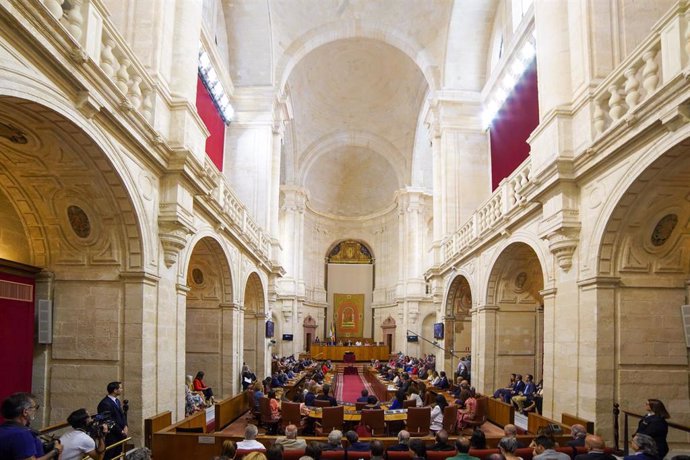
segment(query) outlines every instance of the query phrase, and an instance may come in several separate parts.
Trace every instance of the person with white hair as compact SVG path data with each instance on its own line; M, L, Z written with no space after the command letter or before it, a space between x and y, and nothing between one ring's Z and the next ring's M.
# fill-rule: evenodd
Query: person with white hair
M265 451L265 446L256 440L256 436L258 435L258 430L257 426L252 424L248 424L245 429L245 439L237 443L237 450L258 450Z
M285 429L285 436L277 438L274 444L282 445L285 450L301 450L305 449L307 445L305 439L297 438L298 430L297 426L293 424L288 424Z
M567 445L573 447L585 447L585 439L587 435L586 429L583 425L579 424L575 424L571 426L571 435L573 439L567 442Z
M321 449L324 451L332 451L343 450L342 443L343 433L339 430L334 429L329 433L328 438L328 443Z

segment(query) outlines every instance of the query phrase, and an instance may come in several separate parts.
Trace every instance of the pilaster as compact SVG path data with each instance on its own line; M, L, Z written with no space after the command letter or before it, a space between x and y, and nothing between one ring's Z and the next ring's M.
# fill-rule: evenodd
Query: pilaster
M473 341L477 345L473 345L472 368L473 382L477 390L482 393L492 393L497 386L495 373L493 365L496 361L496 341L497 322L499 307L496 305L481 305L472 309L473 324L477 323L477 328L473 332Z

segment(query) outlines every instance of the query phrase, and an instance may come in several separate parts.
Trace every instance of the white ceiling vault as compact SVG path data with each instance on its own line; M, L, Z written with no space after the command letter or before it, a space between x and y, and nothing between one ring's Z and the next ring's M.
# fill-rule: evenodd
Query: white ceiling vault
M412 164L431 164L431 158L415 161L414 155L429 155L429 149L419 152L419 120L425 99L444 87L444 79L449 77L455 89L479 92L485 76L486 53L496 0L471 0L455 3L451 0L224 0L222 5L230 43L228 47L231 77L235 86L273 86L278 94L289 94L293 117L288 124L289 147L293 150L282 159L291 162L284 170L294 171L294 177L283 177L283 181L307 188L311 210L333 217L363 217L382 212L394 203L396 190L412 185ZM474 47L473 55L448 42L450 36ZM446 55L449 50L466 61L460 66ZM459 12L460 3L465 4L467 13ZM443 74L447 66L453 75Z

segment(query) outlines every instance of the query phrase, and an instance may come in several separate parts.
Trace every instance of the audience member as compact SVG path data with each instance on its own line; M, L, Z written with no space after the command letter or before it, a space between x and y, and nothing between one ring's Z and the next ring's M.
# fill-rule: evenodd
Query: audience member
M573 439L567 442L567 445L573 447L581 447L585 446L585 439L587 434L586 429L583 425L579 424L575 424L571 426L571 435Z
M242 386L243 390L246 390L256 382L256 376L248 367L245 362L243 365L241 379L242 377Z
M517 432L517 427L513 424L506 424L504 427L504 437L510 437L515 438L518 444L518 448L522 448L526 447L524 443L520 441L517 437L518 431Z
M186 376L185 391L185 415L188 416L202 409L205 405L204 400L201 395L193 391L193 378L190 374Z
M458 430L460 431L470 426L471 422L475 421L477 408L477 401L470 389L463 389L460 394L460 399L462 408L458 409L457 418Z
M326 445L322 449L322 451L330 451L343 450L342 443L342 439L343 435L340 430L332 430L328 436L328 441Z
M445 408L448 404L443 394L437 394L434 406L431 411L431 419L430 430L435 433L443 428L443 413Z
M235 442L231 440L225 440L222 444L221 457L225 457L229 459L233 459L235 456L237 448Z
M308 390L304 398L305 405L310 406L314 406L314 401L316 398L316 394L318 390L318 384L315 382L310 382L308 385Z
M362 389L361 394L361 395L357 400L357 402L362 402L366 403L368 400L369 393L367 389Z
M409 451L410 433L405 430L401 430L398 434L397 439L398 437L398 444L392 445L387 448L387 451Z
M283 452L284 450L282 445L278 444L275 444L268 448L266 452L266 456L267 460L283 460Z
M375 395L369 395L365 409L380 409L380 403Z
M64 447L57 441L54 450L44 453L43 446L37 434L29 426L34 419L39 408L35 396L29 393L13 393L2 402L1 413L5 421L0 427L0 459L28 459L45 460L58 458Z
M243 460L267 460L267 459L264 453L259 451L254 451L244 455Z
M669 449L666 439L668 431L668 425L667 420L670 416L662 401L655 399L648 399L645 404L646 414L640 421L636 433L644 434L650 436L655 442L659 457L662 459L667 455Z
M534 439L535 446L533 452L533 460L571 460L569 455L555 450L555 445L553 439L544 435L539 435Z
M518 440L514 437L504 437L499 441L498 446L499 450L506 460L521 460L523 459L515 454L518 448Z
M389 407L389 410L402 409L404 406L404 402L406 398L406 392L401 389L399 389L396 393L396 394L392 402Z
M202 392L207 402L211 405L215 403L213 392L212 388L207 386L204 382L203 379L206 374L202 371L198 371L195 378L194 377L193 383L194 391Z
M624 457L624 460L656 460L664 458L659 456L656 444L654 440L651 436L645 434L637 433L633 437L630 443L631 447L636 453Z
M467 438L463 436L459 436L455 443L455 447L458 453L454 456L449 458L448 460L480 460L476 457L469 455L470 447L470 442Z
M383 443L379 440L375 440L371 442L371 460L384 460L384 447Z
M585 438L585 446L587 453L575 456L575 460L615 460L614 456L605 452L605 443L602 437L595 435L587 435Z
M106 388L108 394L100 402L97 407L98 414L109 412L114 424L109 430L105 439L106 447L124 439L128 436L128 427L126 414L118 397L122 395L123 387L122 382L115 381L109 383ZM106 451L103 459L108 460L119 455L123 451L119 448L113 448Z
M434 385L435 386L442 389L446 389L449 388L450 384L446 375L445 371L441 371L440 373L440 377L439 382Z
M426 446L423 440L419 439L420 438L415 438L410 441L409 447L411 452L412 452L412 456L413 460L426 460L427 452Z
M428 448L428 450L433 451L450 451L455 450L454 446L448 443L449 436L446 430L442 429L436 433L435 438L435 444Z
M487 447L486 441L486 437L484 433L479 427L474 429L470 439L471 448L476 449L486 449Z
M252 424L248 424L245 429L245 439L237 443L237 449L246 450L260 450L265 451L265 446L256 440L256 437L258 433L258 428Z
M312 442L307 445L305 452L305 456L306 456L314 460L320 460L321 456L322 448L321 444L316 442Z
M517 406L517 410L521 413L523 412L525 403L526 402L531 400L536 390L536 386L533 381L533 375L527 374L525 383L523 388L516 393L510 400Z
M506 403L510 403L510 401L515 384L516 380L516 374L512 373L510 379L510 381L507 387L501 388L496 390L493 395L494 398L499 399Z
M305 449L307 445L305 439L297 438L298 430L297 426L293 424L290 424L285 427L285 436L276 439L275 443L283 446L284 450L300 450Z
M68 416L67 421L73 430L63 434L60 438L60 442L63 446L63 450L61 460L80 460L86 456L91 458L100 460L103 458L105 450L105 436L108 430L106 425L102 426L97 439L92 438L87 431L93 420L86 409L82 408L73 412Z
M364 442L359 442L359 437L355 431L349 430L351 431L346 432L345 436L347 440L349 445L348 447L348 451L370 451L370 443Z
M324 384L322 388L323 393L317 396L316 399L321 400L326 400L330 401L330 405L333 407L337 406L337 402L335 398L329 395L330 391L330 385L328 384Z

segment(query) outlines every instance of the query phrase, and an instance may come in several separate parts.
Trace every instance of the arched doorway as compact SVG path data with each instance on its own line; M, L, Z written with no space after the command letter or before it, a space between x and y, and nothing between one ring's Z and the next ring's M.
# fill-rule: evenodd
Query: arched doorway
M267 359L269 339L266 338L266 324L267 314L264 295L263 284L257 273L251 273L246 281L244 304L244 326L243 330L244 340L244 360L259 378L269 375L268 363Z
M360 337L373 338L373 314L371 306L374 286L374 259L368 246L361 242L353 240L344 240L334 245L328 253L326 260L326 287L328 304L327 311L327 327L330 335L332 326L338 340L342 338L356 338Z
M62 113L34 102L0 95L0 219L2 230L0 257L11 263L27 264L42 269L35 280L34 295L21 318L10 318L6 298L0 299L2 322L13 327L1 329L0 347L23 353L19 373L29 377L20 382L15 381L3 391L34 391L41 406L34 424L40 426L62 421L74 408L74 401L96 401L101 398L105 385L123 375L129 375L126 396L136 408L131 415L131 433L139 433L143 392L154 393L157 388L144 378L143 352L148 353L155 369L158 357L155 343L145 343L141 339L147 302L156 297L157 281L145 279L144 263L152 257L153 250L142 238L138 208L146 198L133 188L128 169L121 166L120 153L90 121L79 126ZM34 323L34 304L52 311L52 332ZM172 386L176 385L175 368L160 374L160 380ZM36 96L52 102L55 95L44 93L33 79L31 84ZM160 398L169 408L175 404L174 398ZM36 326L40 341L33 340ZM145 176L155 185L155 177ZM122 352L126 343L129 353Z
M581 410L607 432L611 428L610 406L617 401L623 409L641 410L650 388L654 388L654 397L663 401L675 420L687 420L690 413L688 374L690 370L686 339L689 312L683 309L690 297L690 146L681 144L671 149L635 177L631 177L629 186L618 197L601 236L597 264L597 276L580 285L580 316L584 332L579 346L592 352L580 357L580 365L592 370L581 384L595 385L597 401L585 402ZM673 442L674 429L669 431L669 441ZM681 441L680 432L675 440Z
M484 309L484 317L480 321L485 327L481 330L479 340L483 348L478 350L479 362L473 364L473 375L478 377L477 385L485 392L492 391L498 385L505 383L510 373L533 374L536 383L541 379L543 372L543 331L544 325L542 292L544 284L543 270L536 253L530 246L524 243L512 243L503 250L493 266L490 274L487 292L487 305L492 308Z
M316 331L318 326L316 321L311 315L307 315L304 320L303 323L305 351L307 353L309 353L311 348L311 344L317 336Z
M186 374L194 376L199 369L205 371L205 382L215 389L219 397L232 394L233 390L232 370L235 365L232 350L232 281L227 259L219 243L211 237L205 237L198 241L192 251L187 270L187 284L189 288L186 304Z
M396 323L394 319L389 315L381 324L382 333L384 344L388 347L389 353L392 353L395 348Z
M470 355L472 344L472 321L470 313L472 306L472 296L470 286L468 280L463 276L456 276L451 283L447 296L445 309L446 313L444 330L446 351L444 355L446 363L445 367L455 373L460 358Z

